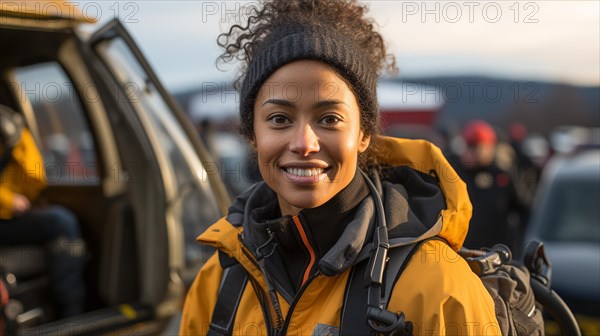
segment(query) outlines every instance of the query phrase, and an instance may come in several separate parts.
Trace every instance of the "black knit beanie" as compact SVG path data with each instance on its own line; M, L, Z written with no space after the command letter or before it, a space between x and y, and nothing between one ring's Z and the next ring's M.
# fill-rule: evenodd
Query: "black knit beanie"
M365 116L370 120L378 120L378 107L376 90L377 80L377 66L370 63L366 58L362 49L352 39L337 32L312 26L300 25L291 25L278 28L270 33L261 44L260 51L251 61L241 87L240 113L242 124L252 128L253 122L253 109L256 97L261 87L271 74L284 65L299 60L314 60L321 61L335 68L346 81L356 96L361 114ZM242 131L248 135L252 133L250 129Z

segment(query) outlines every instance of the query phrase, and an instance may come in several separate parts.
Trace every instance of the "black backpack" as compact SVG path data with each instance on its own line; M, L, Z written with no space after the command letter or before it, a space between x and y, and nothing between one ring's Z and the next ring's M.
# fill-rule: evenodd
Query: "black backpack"
M514 336L531 335L544 335L544 322L540 306L557 321L563 335L581 335L579 327L570 309L564 302L551 288L551 265L546 256L541 242L533 241L528 244L525 250L523 263L513 260L511 251L507 246L499 244L490 249L472 250L463 248L457 253L466 260L473 272L479 276L482 282L494 300L496 315L502 335ZM370 258L360 263L353 268L346 291L345 302L342 312L340 335L412 335L412 323L405 320L404 314L388 311L387 306L394 286L411 257L424 242L433 239L444 240L438 237L423 237L419 241L404 245L393 246L388 239L383 207L378 190L365 174L365 178L376 203L378 225Z
M581 335L577 322L567 305L550 287L550 278L551 268L543 251L543 245L539 242L533 241L527 247L523 264L511 259L511 251L504 245L496 245L492 249L476 250L461 249L459 253L479 277L494 300L496 315L502 335L516 336L527 335L544 335L544 324L541 307L559 324L562 335ZM404 314L391 312L386 309L394 284L398 280L411 257L423 243L431 239L440 239L436 237L411 244L397 247L391 247L387 254L389 259L383 271L379 267L371 268L368 261L355 266L352 271L346 293L346 303L343 309L340 335L369 335L373 334L394 335L412 335L412 324L405 320ZM375 271L370 275L369 269ZM382 275L378 281L380 271Z

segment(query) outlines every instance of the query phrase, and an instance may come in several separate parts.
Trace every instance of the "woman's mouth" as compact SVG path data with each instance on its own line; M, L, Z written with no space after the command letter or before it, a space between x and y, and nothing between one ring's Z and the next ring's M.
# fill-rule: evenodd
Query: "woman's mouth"
M323 168L295 168L289 167L291 168L284 168L285 170L288 174L300 177L307 177L319 175L323 173L325 169Z
M306 185L310 185L315 184L321 181L327 181L327 172L329 171L329 167L299 167L289 166L287 167L281 167L284 173L285 178L289 181L296 184Z

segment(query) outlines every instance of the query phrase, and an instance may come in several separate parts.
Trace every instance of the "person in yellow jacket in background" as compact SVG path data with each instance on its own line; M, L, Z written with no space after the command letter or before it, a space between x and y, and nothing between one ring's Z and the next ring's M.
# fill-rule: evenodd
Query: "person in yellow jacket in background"
M83 276L85 246L80 233L79 222L72 212L60 205L36 205L36 201L46 186L43 158L30 132L25 126L21 115L6 106L0 105L0 246L32 244L45 244L47 248L52 294L57 310L57 317L62 318L79 314L84 311L85 286Z
M242 60L244 73L239 77L241 130L255 150L262 181L253 186L234 201L227 215L198 236L199 242L217 247L218 251L200 270L186 297L180 328L180 335L366 335L370 334L419 335L500 335L493 300L479 279L457 253L465 238L472 209L465 186L436 147L425 141L395 139L378 135L379 117L376 89L378 78L384 68L395 69L393 57L387 54L381 35L375 31L373 21L365 17L366 8L355 1L274 0L262 2L244 25L234 26L219 38L219 44L225 48L222 60ZM416 245L399 278L390 270L391 279L384 270L385 260L400 258L393 248Z

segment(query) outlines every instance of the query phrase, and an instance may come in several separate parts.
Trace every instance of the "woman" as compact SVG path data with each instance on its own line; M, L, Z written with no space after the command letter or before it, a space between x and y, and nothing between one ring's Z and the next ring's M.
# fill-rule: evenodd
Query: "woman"
M234 26L220 43L225 48L224 59L242 59L245 66L241 84L241 130L255 149L263 182L258 183L235 200L226 217L217 222L198 238L200 242L217 247L219 251L201 269L186 299L180 331L181 335L285 335L348 335L391 330L417 334L499 334L492 300L480 281L456 253L466 235L471 208L465 187L437 148L425 142L394 139L377 136L379 120L375 81L384 68L394 69L394 60L387 55L382 38L373 28L373 21L364 18L365 8L352 1L282 1L266 1L248 21L248 27ZM422 240L397 281L382 285L373 270L368 292L356 279L363 279L365 268L382 271L386 247L393 241L408 244ZM349 312L350 297L363 295L357 292L369 293L368 304ZM377 291L390 291L387 305L377 301L386 296L371 295Z

